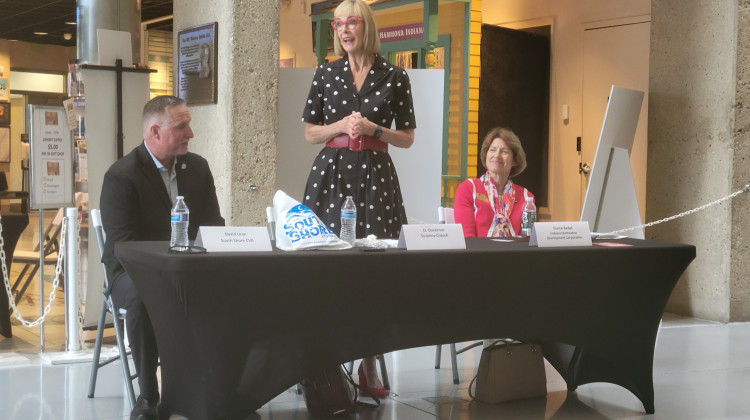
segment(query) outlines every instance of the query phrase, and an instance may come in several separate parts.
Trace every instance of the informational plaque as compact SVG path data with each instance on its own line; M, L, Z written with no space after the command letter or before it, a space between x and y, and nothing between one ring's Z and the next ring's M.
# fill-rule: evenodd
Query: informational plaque
M187 104L210 104L217 103L217 50L218 46L217 29L217 22L196 26L180 30L177 37L177 82L175 86L176 95L187 102Z
M30 207L36 209L67 207L74 206L74 188L73 145L65 111L63 107L29 105L30 125Z

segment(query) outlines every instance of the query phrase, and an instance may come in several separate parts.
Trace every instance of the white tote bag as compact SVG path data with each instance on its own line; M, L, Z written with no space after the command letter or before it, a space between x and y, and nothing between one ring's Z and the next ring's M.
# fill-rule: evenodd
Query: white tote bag
M344 249L351 248L350 244L341 240L307 207L287 195L284 191L278 190L275 195L273 201L274 211L276 215L276 247L286 251L308 249Z

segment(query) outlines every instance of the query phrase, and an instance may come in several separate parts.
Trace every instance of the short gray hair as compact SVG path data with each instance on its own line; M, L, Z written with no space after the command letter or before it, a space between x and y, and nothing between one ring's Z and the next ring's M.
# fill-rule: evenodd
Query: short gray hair
M157 96L147 102L143 109L142 117L144 123L156 117L160 117L166 113L167 109L187 103L182 98L169 95L160 95L162 96Z

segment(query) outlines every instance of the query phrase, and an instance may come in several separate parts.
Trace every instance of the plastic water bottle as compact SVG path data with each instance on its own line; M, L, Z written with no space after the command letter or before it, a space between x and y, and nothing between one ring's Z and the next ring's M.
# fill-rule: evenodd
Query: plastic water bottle
M349 243L349 244L353 244L356 239L356 206L352 197L353 196L347 196L344 204L341 208L341 220L340 239Z
M531 235L532 229L534 224L536 220L536 207L533 201L533 197L526 197L525 202L522 213L522 236L527 237Z
M171 211L171 231L170 248L179 251L184 251L188 249L189 243L188 233L189 219L189 210L184 201L184 196L177 196L175 204Z

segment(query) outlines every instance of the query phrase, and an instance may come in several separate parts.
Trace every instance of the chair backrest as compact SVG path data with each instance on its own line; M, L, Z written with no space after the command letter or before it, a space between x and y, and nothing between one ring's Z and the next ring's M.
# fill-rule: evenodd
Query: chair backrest
M105 234L103 230L103 226L101 216L101 211L98 209L90 209L90 222L94 229L95 234L99 251L100 258L102 257L105 241ZM102 266L104 273L104 285L105 291L108 287L107 271L104 264L102 262Z
M59 208L58 211L53 219L46 227L43 233L40 234L40 240L34 247L33 251L38 252L41 244L44 244L44 256L48 255L58 250L59 246L58 236L59 236L61 230L63 217L63 212L64 208Z
M438 222L441 224L455 224L454 209L449 207L438 207Z
M90 214L90 219L91 223L94 228L95 234L97 241L99 252L100 257L102 256L103 252L105 237L101 216L101 211L98 209L91 209Z
M268 228L269 232L270 240L273 241L275 240L275 228L276 220L274 210L272 206L271 206L266 207L266 208Z

